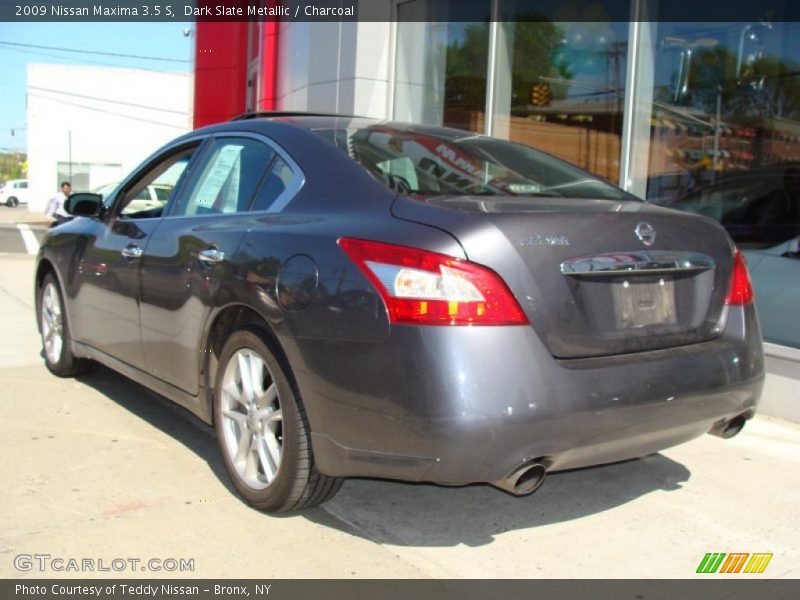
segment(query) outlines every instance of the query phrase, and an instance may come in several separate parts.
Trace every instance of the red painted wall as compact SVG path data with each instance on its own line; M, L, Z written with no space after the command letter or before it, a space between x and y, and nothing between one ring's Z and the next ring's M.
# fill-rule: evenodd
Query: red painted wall
M217 22L200 20L196 22L195 35L194 128L226 121L246 111L248 22ZM259 83L257 94L257 109L265 111L274 110L276 103L277 63L279 31L279 22L261 22L261 49Z
M247 22L223 22L197 21L195 29L194 128L229 120L233 117L245 112L246 100L247 60Z

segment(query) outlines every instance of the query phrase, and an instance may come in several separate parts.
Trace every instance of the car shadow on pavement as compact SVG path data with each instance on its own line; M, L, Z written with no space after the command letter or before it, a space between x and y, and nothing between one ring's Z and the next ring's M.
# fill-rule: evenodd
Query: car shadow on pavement
M348 480L338 495L321 509L331 514L344 524L344 530L377 542L400 546L431 547L446 547L458 545L481 546L493 542L496 536L505 532L525 530L578 519L611 510L654 492L678 490L692 475L685 466L660 454L653 454L642 459L552 474L548 476L541 488L530 496L516 497L488 485L453 487L359 479ZM336 522L316 512L309 510L307 517L328 526Z
M101 365L96 371L79 378L81 382L102 394L126 410L172 437L205 461L213 473L232 494L236 493L226 474L224 464L217 445L212 428L201 421L191 413L139 384Z
M367 479L349 479L336 497L321 507L269 517L301 518L382 544L416 547L482 546L493 542L498 535L511 531L520 531L578 519L611 510L654 492L678 490L692 475L685 466L659 453L641 459L549 475L540 489L530 496L515 497L488 485L453 487ZM213 473L232 494L237 494L228 478L211 428L186 411L136 383L101 366L97 371L79 379L128 411L169 435L206 461Z

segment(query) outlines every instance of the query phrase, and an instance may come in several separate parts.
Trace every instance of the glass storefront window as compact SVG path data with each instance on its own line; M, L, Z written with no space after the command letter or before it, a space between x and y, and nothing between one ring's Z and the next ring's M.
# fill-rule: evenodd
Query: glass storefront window
M632 153L646 156L647 176L643 188L649 201L709 216L721 222L748 258L765 340L800 347L800 252L800 40L800 23L759 23L659 23L650 25L652 64L650 103L636 117L649 119L649 136L637 141Z
M485 103L488 59L489 19L490 2L485 0L462 3L454 0L432 3L428 0L409 0L397 4L398 18L395 75L394 119L431 125L441 125L482 133L485 128ZM447 21L445 15L456 16L462 20L467 14L476 20L465 22ZM429 22L411 20L429 17Z
M531 15L515 14L517 20L502 23L498 31L493 135L539 148L581 167L609 181L618 182L626 68L628 24L623 22L554 22L543 19L537 22L526 21Z
M405 121L454 127L526 144L556 155L611 182L618 182L626 68L628 23L611 20L601 2L576 2L560 15L593 13L595 21L558 22L541 13L531 14L528 3L510 0L497 4L487 0L432 2L428 0L410 0L397 3L398 18L395 71L394 119ZM494 6L502 8L501 21L493 26L489 18ZM486 111L492 111L492 119L487 124ZM459 21L447 20L457 13ZM466 14L474 20L463 22Z
M655 203L708 216L721 222L749 260L765 340L800 347L800 205L800 22L738 22L701 23L625 22L613 10L615 3L575 1L559 8L537 2L538 13L530 13L530 2L469 0L463 2L399 1L395 73L394 119L455 127L525 144L558 156ZM438 12L443 5L445 12L468 6L473 18L455 21Z

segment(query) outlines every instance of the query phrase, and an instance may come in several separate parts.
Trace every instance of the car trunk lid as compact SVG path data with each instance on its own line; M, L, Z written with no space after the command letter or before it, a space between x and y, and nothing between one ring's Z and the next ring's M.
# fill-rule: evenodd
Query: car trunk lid
M702 342L719 335L733 260L731 243L725 231L714 221L634 201L586 200L550 198L478 197L438 197L415 199L399 195L391 208L395 217L434 226L450 233L460 242L469 260L491 267L505 280L525 311L543 343L557 358L576 358L630 353Z

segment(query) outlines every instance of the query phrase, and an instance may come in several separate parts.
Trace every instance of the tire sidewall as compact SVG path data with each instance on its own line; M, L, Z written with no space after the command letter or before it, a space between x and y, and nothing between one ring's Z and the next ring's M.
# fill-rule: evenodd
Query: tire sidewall
M284 369L265 340L264 334L254 328L235 331L224 345L217 368L214 390L214 421L218 444L227 472L236 489L248 502L263 510L279 509L292 494L297 478L299 458L298 438L306 433L298 427L298 415L296 394L285 373ZM254 489L241 480L229 456L225 443L222 425L224 421L221 412L221 391L223 375L232 356L240 349L249 349L258 353L266 363L277 387L283 417L282 422L282 450L281 463L275 479L264 489Z
M13 208L17 206L18 202L17 198L13 197L10 197L6 202L6 206L10 207L8 208Z

